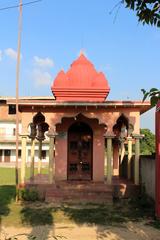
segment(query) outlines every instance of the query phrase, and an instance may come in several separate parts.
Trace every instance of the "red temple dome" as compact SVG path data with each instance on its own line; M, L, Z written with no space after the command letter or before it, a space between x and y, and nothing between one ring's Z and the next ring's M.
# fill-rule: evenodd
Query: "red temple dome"
M78 59L74 61L71 65L71 68L65 73L64 71L60 71L55 79L51 88L52 92L57 100L66 101L104 101L108 95L108 94L110 90L107 80L102 72L97 72L95 69L93 64L82 54L81 54Z

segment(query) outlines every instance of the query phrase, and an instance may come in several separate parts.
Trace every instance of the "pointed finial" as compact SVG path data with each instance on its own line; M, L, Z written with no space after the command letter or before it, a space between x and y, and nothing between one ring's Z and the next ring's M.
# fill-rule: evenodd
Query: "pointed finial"
M86 52L85 49L81 49L79 53L79 56L84 55L86 56Z

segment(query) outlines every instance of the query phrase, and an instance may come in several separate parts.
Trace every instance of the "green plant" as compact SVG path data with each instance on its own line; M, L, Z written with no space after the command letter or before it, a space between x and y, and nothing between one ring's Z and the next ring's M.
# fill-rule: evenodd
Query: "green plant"
M19 196L20 194L20 199L24 200L25 201L34 201L32 202L39 200L39 196L38 192L35 188L31 188L29 189L21 189L20 192Z
M144 102L147 98L148 97L149 97L151 104L152 107L156 106L156 105L160 99L160 90L156 88L152 88L148 91L144 90L146 89L141 89L141 90L143 94L143 100Z
M126 7L131 9L135 11L139 21L143 23L144 24L148 24L153 25L159 27L160 27L160 1L158 0L123 0L119 2L122 3L120 2L124 3Z
M130 203L134 206L141 210L145 213L145 211L151 211L151 215L154 215L154 207L155 203L153 199L147 195L146 190L144 185L142 184L141 188L141 192L139 196L130 200Z

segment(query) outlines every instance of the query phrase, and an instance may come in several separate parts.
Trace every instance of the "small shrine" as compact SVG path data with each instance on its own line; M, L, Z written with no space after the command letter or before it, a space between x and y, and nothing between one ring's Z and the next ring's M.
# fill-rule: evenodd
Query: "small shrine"
M22 113L22 166L21 183L25 184L26 145L30 138L31 143L31 180L34 180L34 155L35 141L39 141L39 152L38 173L41 173L41 152L44 138L48 139L49 145L49 165L48 184L53 184L59 181L73 181L100 182L111 184L115 178L119 179L122 177L136 185L139 185L139 170L140 140L142 137L140 134L140 115L149 110L150 106L150 102L132 101L107 100L108 95L111 90L107 78L103 73L96 70L94 66L83 53L71 65L70 69L65 73L62 69L53 81L51 88L53 94L53 98L40 98L38 101L33 99L29 100L22 99L19 103L19 108Z

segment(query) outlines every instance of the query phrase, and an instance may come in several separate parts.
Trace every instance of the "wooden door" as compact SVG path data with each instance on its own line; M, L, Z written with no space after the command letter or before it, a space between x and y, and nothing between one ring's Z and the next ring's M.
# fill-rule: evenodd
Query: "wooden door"
M9 149L5 150L4 151L4 162L10 162L11 150L7 150Z
M69 129L68 134L68 180L91 180L92 178L92 154L93 136L92 129L86 124L82 122L76 122L76 123L72 125Z

